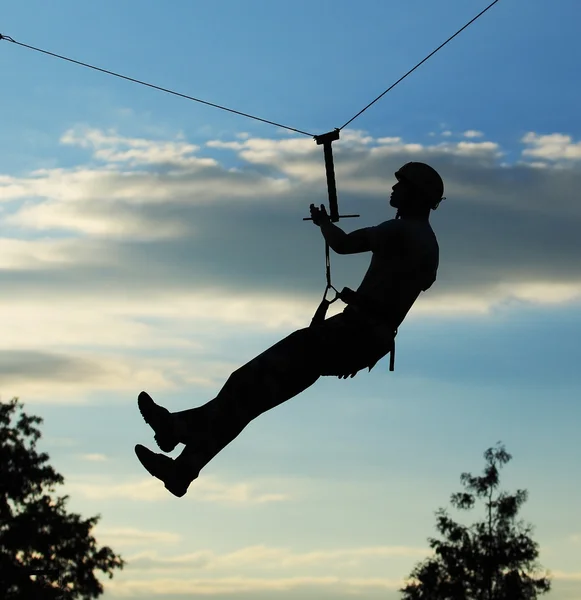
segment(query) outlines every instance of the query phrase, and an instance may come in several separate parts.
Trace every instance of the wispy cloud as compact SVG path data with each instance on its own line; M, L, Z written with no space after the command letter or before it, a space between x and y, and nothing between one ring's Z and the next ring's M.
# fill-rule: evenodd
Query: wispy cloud
M95 528L95 534L102 544L114 547L120 547L124 548L144 545L158 547L161 545L166 546L174 545L181 541L182 536L173 532L161 531L153 531L131 528L108 528L97 525Z
M560 581L575 582L581 582L581 572L568 572L557 570L549 572L551 576Z
M229 572L241 568L268 570L283 569L294 569L310 567L319 567L332 568L337 570L358 568L372 559L382 559L392 557L425 558L433 552L428 548L422 548L399 546L380 546L298 552L294 552L288 548L277 548L260 545L247 547L228 553L220 554L210 550L206 550L179 556L163 557L154 552L144 552L127 559L132 570L161 571L174 570L187 572L188 569L202 569L206 571L215 571L224 570Z
M204 376L200 376L188 369L185 359L172 361L163 359L116 357L111 351L108 356L88 353L77 350L70 355L45 352L0 350L0 374L2 378L2 393L8 397L17 396L28 401L33 399L54 404L82 404L86 394L114 389L134 393L136 384L142 388L170 389L187 382L198 385L210 385L213 381Z
M105 462L109 459L106 455L97 453L93 453L89 454L85 454L79 455L79 458L84 461L91 462Z
M403 582L398 580L386 578L345 578L337 576L306 577L271 578L231 577L209 579L198 579L194 578L182 579L169 578L165 579L131 580L119 580L105 583L107 591L124 597L141 596L146 593L160 596L164 598L180 594L187 594L189 598L207 595L230 595L248 593L299 591L309 589L329 593L344 595L360 594L374 589L381 590L394 590L401 586Z
M148 503L162 501L174 501L175 499L165 488L161 481L152 477L119 483L115 480L103 478L82 478L73 475L68 477L65 484L67 493L93 500L129 500ZM197 502L219 504L226 506L237 506L260 505L276 502L285 502L291 499L290 493L286 491L269 491L262 489L256 484L245 482L237 482L233 483L221 481L215 477L202 474L188 490L187 502Z
M58 437L54 437L50 436L52 437L47 437L44 441L44 445L54 448L71 448L76 446L80 443L78 439ZM1 395L0 400L6 400Z
M177 556L162 557L155 553L142 553L127 557L127 569L114 581L106 584L107 591L120 596L132 596L145 593L166 597L183 594L193 598L199 595L243 595L248 593L281 592L317 593L339 597L395 591L406 583L406 578L388 578L370 575L362 575L360 569L363 564L373 571L380 566L382 560L397 557L411 559L410 565L433 554L428 548L377 546L302 552L294 552L287 548L276 548L265 546L252 546L221 554L209 549ZM549 571L549 576L556 582L581 582L581 572ZM240 570L247 572L246 576L232 575ZM294 576L284 576L287 569L293 572ZM192 576L192 572L199 573L206 576Z

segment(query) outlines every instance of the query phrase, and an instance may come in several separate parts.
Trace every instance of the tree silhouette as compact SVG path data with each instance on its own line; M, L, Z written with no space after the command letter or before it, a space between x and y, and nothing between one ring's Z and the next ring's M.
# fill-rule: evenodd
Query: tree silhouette
M54 497L55 486L64 483L64 478L48 465L48 454L36 452L36 444L41 435L36 426L44 421L39 417L26 415L16 397L9 402L0 404L0 594L4 600L86 600L99 597L103 592L103 587L94 574L94 570L100 570L112 578L114 569L122 569L125 562L108 547L98 548L96 540L89 534L101 516L83 520L80 515L65 512L68 496Z
M535 573L541 568L536 561L538 554L538 545L531 539L532 527L516 520L517 513L528 497L527 490L519 490L513 495L503 492L493 495L499 484L499 469L513 458L499 441L496 448L489 448L484 454L487 463L482 477L475 477L468 473L461 474L461 481L467 491L451 494L451 504L459 510L469 510L473 508L477 499L485 500L486 516L484 520L467 527L453 521L443 508L437 509L437 529L446 539L440 540L429 538L430 547L435 550L435 556L427 559L416 566L408 578L410 582L401 590L404 600L533 600L550 590L550 580L544 576L536 578Z

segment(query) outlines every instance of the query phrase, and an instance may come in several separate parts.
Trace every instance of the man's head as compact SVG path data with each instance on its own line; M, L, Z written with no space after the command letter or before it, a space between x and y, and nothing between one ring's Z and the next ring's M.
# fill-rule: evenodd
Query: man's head
M398 209L398 216L402 217L423 218L428 219L430 210L435 210L443 199L444 187L443 181L437 171L425 163L415 162L408 162L395 173L398 182L393 186L390 202L391 206Z

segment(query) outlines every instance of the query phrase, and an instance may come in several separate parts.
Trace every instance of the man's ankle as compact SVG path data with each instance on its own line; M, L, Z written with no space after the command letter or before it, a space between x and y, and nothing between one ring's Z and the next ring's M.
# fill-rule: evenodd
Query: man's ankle
M174 461L175 465L180 476L186 476L192 479L192 480L198 477L200 470L206 465L208 461L204 459L201 453L195 453L186 449Z

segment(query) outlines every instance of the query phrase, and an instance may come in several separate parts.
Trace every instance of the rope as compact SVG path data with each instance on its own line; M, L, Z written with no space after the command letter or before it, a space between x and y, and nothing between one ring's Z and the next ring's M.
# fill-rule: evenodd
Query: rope
M238 111L216 104L209 102L184 94L117 73L60 55L16 41L11 37L0 34L0 40L5 40L20 46L51 56L117 77L129 81L152 88L193 101L211 106L226 111L269 124L292 131L314 138L313 134L281 124Z
M332 288L334 289L331 282L331 275L330 254L330 247L327 241L325 245L326 246L325 250L326 254L326 276L327 284L328 288Z
M0 34L0 40L5 40L17 45L88 68L161 91L170 94L236 114L311 137L315 138L316 136L310 133L272 121L232 109L152 84L105 69L98 67L20 42L18 42L9 36ZM371 102L341 127L338 131L342 130L403 80L475 21L496 4L500 0L494 0L491 4L465 25L391 86Z
M342 130L371 106L391 90L426 61L460 33L496 4L500 0L495 0L490 5L459 30L430 54L408 72L391 86L376 98L352 118L348 121L339 129Z
M329 305L336 301L339 297L339 293L337 289L332 285L331 278L331 271L330 248L329 243L325 241L325 254L326 276L327 286L324 293L324 297L326 299L327 293L330 289L334 290L336 295L335 299L329 301Z

